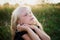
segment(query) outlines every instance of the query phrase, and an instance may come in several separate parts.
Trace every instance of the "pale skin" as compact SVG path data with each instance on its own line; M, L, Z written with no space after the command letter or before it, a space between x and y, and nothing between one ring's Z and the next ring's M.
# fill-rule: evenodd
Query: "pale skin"
M18 24L25 24L21 26L21 25L17 27L17 29L18 31L24 31L24 30L28 32L28 34L24 34L22 37L24 38L25 40L50 40L50 37L44 31L39 29L38 27L35 26L35 25L31 25L35 23L35 21L34 21L34 17L33 17L32 12L27 13L27 10L23 11L23 13L20 14L19 18L20 18L20 20L18 20ZM36 31L36 33L32 29L34 29ZM38 33L36 34L36 33Z

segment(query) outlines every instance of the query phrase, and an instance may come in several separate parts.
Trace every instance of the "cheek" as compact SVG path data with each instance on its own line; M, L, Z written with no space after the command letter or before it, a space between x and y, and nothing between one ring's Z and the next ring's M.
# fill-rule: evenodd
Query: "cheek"
M24 20L26 23L30 22L30 20L31 19L27 18Z
M23 22L24 20L24 18L22 17L20 17L20 21Z
M30 17L21 17L21 21L25 23L27 23L31 22Z

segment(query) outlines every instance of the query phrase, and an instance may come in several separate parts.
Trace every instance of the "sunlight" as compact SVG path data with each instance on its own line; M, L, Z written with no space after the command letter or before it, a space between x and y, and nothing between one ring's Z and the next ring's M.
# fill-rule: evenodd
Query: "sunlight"
M34 5L38 4L38 0L21 0L21 3L19 4L23 4Z
M21 5L26 4L30 5L34 5L38 4L38 1L40 0L1 0L0 3L1 4L7 3L8 2L10 4L16 4L17 3Z
M0 4L3 5L5 3L13 4L13 5L17 3L21 5L26 4L31 5L42 4L42 0L0 0ZM60 0L43 0L47 3L56 3L60 2Z

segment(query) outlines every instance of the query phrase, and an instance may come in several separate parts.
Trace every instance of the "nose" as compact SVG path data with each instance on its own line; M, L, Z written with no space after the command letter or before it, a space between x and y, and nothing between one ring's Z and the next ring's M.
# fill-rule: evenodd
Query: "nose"
M32 15L28 15L31 17L32 17Z
M33 15L29 14L30 17L33 17L31 16Z

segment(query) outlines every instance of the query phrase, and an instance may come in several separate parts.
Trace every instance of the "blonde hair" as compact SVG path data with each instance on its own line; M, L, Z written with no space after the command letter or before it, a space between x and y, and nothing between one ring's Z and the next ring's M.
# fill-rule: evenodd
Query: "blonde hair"
M26 6L21 7L20 5L19 7L18 7L12 12L11 21L11 30L12 36L12 40L14 40L15 33L17 24L17 22L19 18L19 14L22 13L22 10L26 9L30 11L31 11L31 8ZM38 21L34 15L33 15L37 23L38 23ZM42 28L41 25L40 28Z

